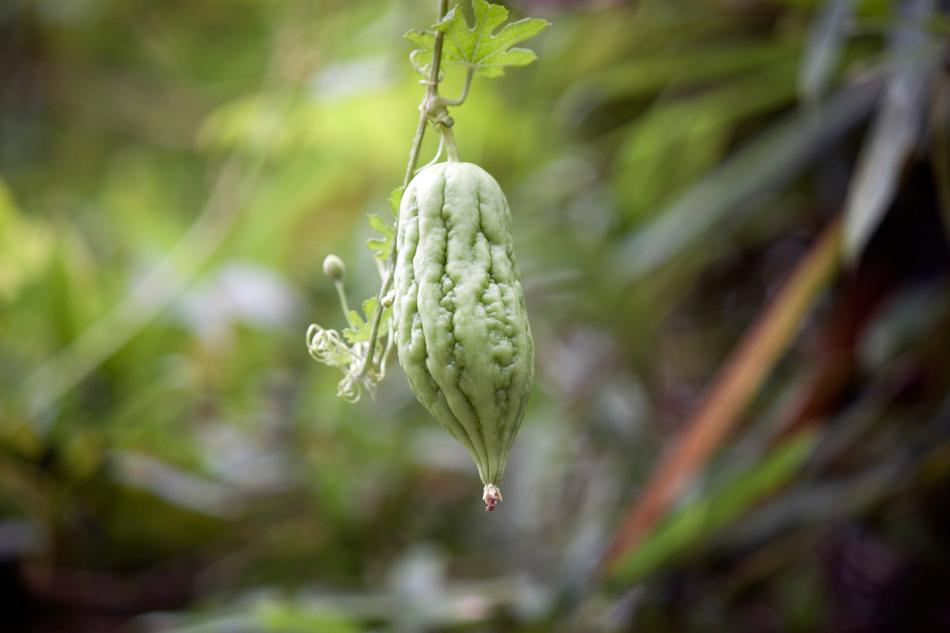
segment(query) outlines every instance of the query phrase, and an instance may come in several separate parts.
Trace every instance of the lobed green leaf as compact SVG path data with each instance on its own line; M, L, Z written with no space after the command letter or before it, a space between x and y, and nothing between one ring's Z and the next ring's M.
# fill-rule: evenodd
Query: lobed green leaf
M427 74L432 60L435 41L435 31L444 32L443 63L461 65L483 77L495 77L503 75L507 66L526 66L538 58L535 52L525 48L512 48L516 44L536 35L545 29L550 23L544 19L527 18L507 24L496 33L494 31L506 21L509 13L504 6L490 3L486 0L473 0L474 25L470 26L458 6L449 11L440 22L433 26L434 31L408 31L406 38L418 47L409 56L413 64L422 74Z

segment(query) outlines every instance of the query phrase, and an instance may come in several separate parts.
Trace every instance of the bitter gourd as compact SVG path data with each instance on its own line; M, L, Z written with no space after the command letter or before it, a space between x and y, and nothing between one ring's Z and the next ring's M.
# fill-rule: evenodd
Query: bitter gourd
M482 168L472 163L448 162L428 166L413 178L402 196L399 210L393 305L398 356L414 393L427 410L470 452L485 486L483 496L488 511L502 498L498 486L503 476L511 446L523 419L534 378L534 346L512 243L510 207L497 181Z

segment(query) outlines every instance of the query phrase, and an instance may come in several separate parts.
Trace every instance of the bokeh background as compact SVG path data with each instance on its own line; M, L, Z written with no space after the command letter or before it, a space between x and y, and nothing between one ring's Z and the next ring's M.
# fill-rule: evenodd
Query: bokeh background
M950 117L946 3L933 0L520 0L507 3L514 16L546 17L554 24L530 44L541 60L495 80L476 79L468 103L452 111L461 156L494 173L511 200L517 251L538 351L536 388L504 482L505 501L493 515L483 513L478 477L468 457L415 401L396 363L375 398L348 405L335 396L338 372L312 362L303 343L308 324L343 328L333 285L320 271L326 253L344 257L351 302L375 293L379 278L368 249L367 213L389 214L387 196L402 177L423 90L407 58L404 31L433 23L437 2L408 0L5 0L0 7L0 630L13 632L338 633L373 631L934 631L950 629ZM463 77L450 67L443 94L454 95ZM422 161L435 153L430 133Z

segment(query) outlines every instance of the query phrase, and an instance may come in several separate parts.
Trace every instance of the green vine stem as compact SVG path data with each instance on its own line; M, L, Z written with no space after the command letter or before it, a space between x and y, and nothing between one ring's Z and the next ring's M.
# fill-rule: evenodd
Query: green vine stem
M461 95L455 99L447 99L442 97L438 97L438 104L445 106L458 106L463 104L467 97L474 75L474 68L468 67Z
M451 130L452 120L447 114L446 103L438 94L438 87L444 35L442 31L436 30L433 54L429 77L425 82L427 87L425 96L420 106L420 115L415 135L411 147L407 166L402 184L403 189L407 186L413 177L427 126L430 120L439 127L450 160L457 160L457 151ZM384 308L384 299L391 289L397 252L397 247L394 241L377 299L377 306L373 315L371 332L365 357L359 371L354 380L359 381L366 375L372 365ZM448 9L448 0L439 0L438 21L442 20ZM467 76L460 103L465 99L472 79ZM381 361L384 369L389 350L388 345ZM398 214L395 227L398 233ZM444 130L448 130L448 138Z

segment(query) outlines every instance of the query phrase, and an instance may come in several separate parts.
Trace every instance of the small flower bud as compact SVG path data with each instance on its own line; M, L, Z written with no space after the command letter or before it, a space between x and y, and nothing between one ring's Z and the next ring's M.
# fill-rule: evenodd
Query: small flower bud
M338 257L336 255L330 254L323 260L323 270L325 275L333 281L342 281L345 271L345 266L343 261Z

